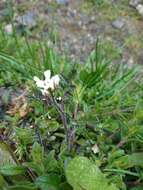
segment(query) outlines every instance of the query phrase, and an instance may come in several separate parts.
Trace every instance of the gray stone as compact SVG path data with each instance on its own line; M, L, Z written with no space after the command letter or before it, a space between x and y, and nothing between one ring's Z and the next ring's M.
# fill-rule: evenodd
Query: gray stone
M141 16L143 17L143 5L142 4L138 4L136 8L138 12L140 15Z
M141 3L141 0L130 0L129 3L130 6L136 8L139 3Z
M13 29L12 24L9 24L5 26L4 30L7 34L11 35L13 33Z
M137 63L143 65L143 49L142 49L138 51L137 56Z
M77 14L77 10L75 9L68 9L67 14L67 16L71 17L75 17Z
M30 12L28 12L25 14L21 16L18 16L16 19L16 20L18 23L18 24L28 27L30 29L35 27L36 25L35 15L34 12L28 11Z
M56 0L57 4L62 5L67 5L69 2L69 0Z
M10 18L11 14L10 10L7 8L3 8L5 9L0 10L0 21L5 21L5 20Z
M112 26L117 29L122 29L124 27L125 23L124 19L120 18L116 19L116 20L112 22Z
M12 155L7 144L5 144L2 142L0 142L0 165L2 166L7 164L11 164L16 165L16 163L12 156Z

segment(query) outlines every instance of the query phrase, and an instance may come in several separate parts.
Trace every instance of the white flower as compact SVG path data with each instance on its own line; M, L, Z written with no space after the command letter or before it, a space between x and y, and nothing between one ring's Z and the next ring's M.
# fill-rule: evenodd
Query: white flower
M51 78L51 79L55 88L56 87L59 85L60 79L58 75L56 75Z
M48 114L48 119L51 120L53 118L49 115Z
M63 99L59 96L58 98L57 96L57 100L60 101Z
M55 88L59 85L60 79L59 75L54 75L56 76L51 77L51 71L49 70L47 70L44 72L45 80L41 80L36 76L34 76L34 81L35 81L38 88L40 88L41 91L44 96L48 95L49 94L49 90L53 90L51 91L55 90Z
M51 75L51 71L49 70L47 70L44 72L45 80L46 81L48 82L50 79Z
M44 82L44 81L39 79L38 77L34 76L34 80L36 83L37 87L42 88L44 88L45 87Z
M49 93L47 89L41 89L42 95L45 96L49 94Z
M96 144L91 148L94 154L100 153L99 152L99 146L98 148L97 144Z

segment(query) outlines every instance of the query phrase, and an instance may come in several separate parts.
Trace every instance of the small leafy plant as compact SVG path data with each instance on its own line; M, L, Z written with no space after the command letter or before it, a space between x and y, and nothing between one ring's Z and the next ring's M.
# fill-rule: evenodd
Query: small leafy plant
M34 42L28 46L20 46L24 49L17 49L10 55L12 40L8 38L6 44L5 51L0 53L0 66L1 86L6 85L21 89L23 93L17 96L14 102L10 104L5 102L4 109L5 113L0 123L0 186L2 190L48 190L98 190L108 189L112 190L127 189L138 190L142 188L143 163L142 160L143 155L142 150L143 135L142 120L143 113L142 108L143 104L142 95L142 81L140 73L136 68L130 68L124 65L113 65L111 60L108 60L101 43L97 42L95 50L90 54L84 65L72 63L64 56L59 56L50 48L45 45L45 43L38 44ZM20 39L19 43L24 44Z

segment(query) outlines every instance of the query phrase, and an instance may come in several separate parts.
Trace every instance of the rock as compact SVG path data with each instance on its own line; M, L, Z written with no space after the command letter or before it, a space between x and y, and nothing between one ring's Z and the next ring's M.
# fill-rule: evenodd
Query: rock
M84 24L82 27L83 30L86 30L87 28Z
M138 4L136 8L137 10L141 17L142 16L143 18L143 5L141 4L139 4L139 6Z
M26 26L25 26L21 24L15 24L15 29L16 33L20 35L24 35L26 31Z
M133 58L134 57L130 57L128 61L127 60L127 65L132 66L133 66L135 62Z
M124 19L120 18L116 19L116 20L112 22L112 26L117 29L122 29L124 27L125 23Z
M83 23L82 22L80 19L78 22L78 26L81 27Z
M139 64L143 65L143 49L141 49L137 54L137 64Z
M35 15L34 12L28 11L30 12L28 12L25 14L21 16L18 16L16 19L16 20L20 26L21 25L28 27L30 29L34 28L36 25Z
M4 29L7 34L11 35L13 32L12 24L7 24L9 25L6 25Z
M77 10L75 9L71 9L69 8L67 12L67 16L70 17L75 17L77 14Z
M7 8L0 10L0 21L4 21L10 18L11 14L10 10Z
M90 20L91 21L89 16L85 14L79 14L79 18L82 22L85 26L86 25L90 24Z
M0 108L1 106L5 106L12 105L14 103L15 99L16 98L20 97L23 93L23 90L20 89L14 90L10 87L6 88L7 87L0 87Z
M70 0L56 0L57 4L62 5L68 5L69 1Z
M6 143L0 142L0 166L6 165L7 164L11 164L16 165L16 163L9 149L8 145L4 144Z
M20 24L18 24L14 23L14 27L16 34L23 35L24 35L25 31L26 31L26 27L24 25ZM12 24L7 24L9 25L6 25L4 29L5 33L9 34L7 35L12 35L13 33L13 29Z
M95 22L95 16L92 16L91 18L91 22Z
M7 105L10 103L10 95L12 90L10 88L0 87L0 104L1 106L4 105L6 106Z
M141 3L141 0L130 0L129 3L130 6L134 8L136 8L139 3Z
M129 17L127 18L126 19L126 24L125 28L126 30L125 35L136 35L138 32L138 27L137 29L136 24L133 24L133 22L131 18Z

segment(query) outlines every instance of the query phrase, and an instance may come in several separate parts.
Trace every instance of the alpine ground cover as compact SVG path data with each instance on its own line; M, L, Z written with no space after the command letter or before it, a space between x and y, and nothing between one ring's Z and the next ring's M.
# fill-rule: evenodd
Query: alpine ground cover
M70 189L79 190L101 190L105 189L116 190L123 189L139 190L143 189L143 150L142 146L143 140L143 132L142 121L143 113L142 109L143 103L142 72L139 66L130 67L124 64L113 64L108 55L104 50L104 43L97 41L94 49L82 65L68 59L65 54L59 55L45 42L41 40L30 40L26 34L23 36L17 36L13 30L13 35L7 35L1 28L0 39L0 86L17 93L15 97L10 101L10 91L4 91L1 100L0 141L0 186L2 190L48 190L66 190Z

